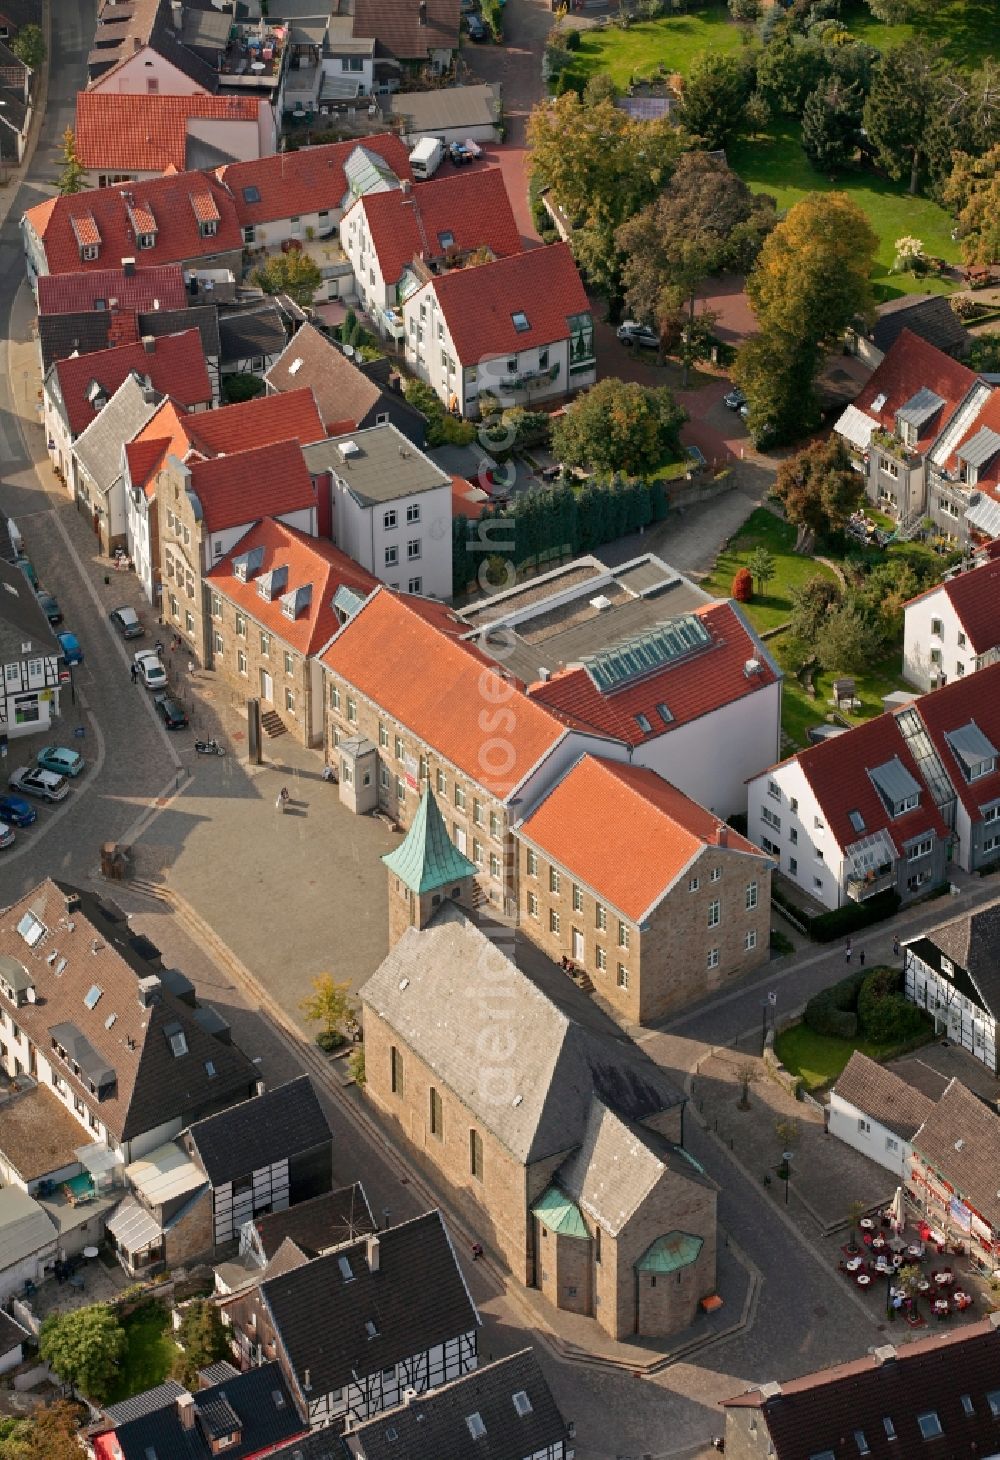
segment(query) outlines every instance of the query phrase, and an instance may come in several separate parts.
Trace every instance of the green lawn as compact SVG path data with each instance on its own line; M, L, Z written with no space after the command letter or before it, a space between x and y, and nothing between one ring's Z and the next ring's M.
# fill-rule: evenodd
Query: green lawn
M962 67L973 69L996 52L998 19L996 0L938 0L929 16L916 24L887 25L874 18L863 0L849 0L842 8L842 19L852 34L881 50L889 50L918 36L925 42L942 44L945 58Z
M815 697L810 696L795 674L808 652L787 635L781 634L768 641L767 648L786 672L782 690L782 728L797 748L805 748L809 743L807 732L810 727L824 722L833 708L828 702L832 696L832 686L835 674L817 670L813 677ZM901 649L897 648L883 661L874 664L864 674L854 675L857 696L861 703L857 712L850 714L839 712L848 725L858 724L881 713L883 697L894 690L908 688L900 675Z
M661 64L666 73L686 74L695 60L707 51L717 54L738 51L741 44L739 27L731 20L724 4L697 7L684 15L672 16L653 21L634 22L624 31L610 24L604 31L592 30L583 33L580 49L574 54L572 72L587 79L597 72L608 72L619 87L626 87L635 76L645 78L653 76Z
M833 1082L843 1070L855 1050L859 1050L874 1060L885 1060L897 1052L898 1045L882 1045L861 1039L853 1040L817 1034L800 1022L775 1037L775 1053L782 1063L791 1073L800 1075L806 1090L816 1090ZM932 1034L932 1028L928 1020L928 1039Z
M118 1402L160 1384L168 1377L178 1349L172 1337L169 1310L162 1304L152 1300L121 1321L128 1337L128 1346L110 1402Z
M952 286L945 281L901 275L890 275L896 238L911 234L921 238L928 254L956 262L960 257L957 244L950 237L953 221L945 210L927 198L909 196L903 183L894 183L868 172L846 173L834 180L811 169L799 143L799 127L789 122L774 124L764 135L736 143L727 150L730 163L754 190L774 195L781 209L787 209L811 192L839 190L847 193L868 217L880 241L872 274L878 296L885 300L908 292L950 292Z
M774 558L777 572L762 596L755 591L752 601L741 606L758 632L766 632L787 622L791 612L791 590L816 575L834 577L829 569L811 558L795 555L796 528L764 508L757 508L740 531L720 554L712 572L700 585L708 592L720 597L730 597L733 578L738 569L746 565L751 552L759 546L766 547Z

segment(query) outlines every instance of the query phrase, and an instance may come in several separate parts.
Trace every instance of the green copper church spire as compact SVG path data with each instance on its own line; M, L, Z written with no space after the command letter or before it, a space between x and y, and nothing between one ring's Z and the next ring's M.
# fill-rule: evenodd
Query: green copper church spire
M405 886L418 895L448 887L476 874L476 865L456 848L452 842L434 796L428 787L424 792L420 805L406 837L396 849L382 857L384 864Z

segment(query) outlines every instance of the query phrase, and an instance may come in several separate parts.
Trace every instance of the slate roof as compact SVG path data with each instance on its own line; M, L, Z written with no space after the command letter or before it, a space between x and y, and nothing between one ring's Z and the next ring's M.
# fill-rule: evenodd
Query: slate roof
M683 1096L641 1049L583 1028L560 1009L453 903L445 903L423 930L410 927L358 993L367 1011L377 1013L518 1161L526 1165L577 1147L584 1137L593 1096L602 1100L620 1116L637 1122L680 1104ZM482 1037L493 1025L516 1054L514 1063L503 1068L503 1100L482 1079ZM503 1006L489 1003L488 989L503 985Z
M512 1460L517 1457L556 1453L556 1446L570 1447L570 1434L531 1348L527 1348L413 1399L409 1405L388 1410L353 1428L344 1441L349 1454L369 1460L417 1460L423 1456L437 1460ZM478 1413L486 1433L474 1439L466 1418ZM525 1396L529 1407L523 1415L514 1402L514 1395Z
M79 313L88 310L120 309L134 313L181 309L188 303L182 269L177 263L155 266L138 266L129 274L119 267L41 276L36 280L38 315Z
M638 746L772 685L781 678L781 671L736 605L729 601L715 601L691 609L691 615L707 632L707 642L700 649L664 663L659 670L638 673L607 694L601 691L586 667L569 667L529 686L529 697L604 734ZM750 659L760 664L760 671L749 675L744 668ZM665 703L671 716L666 722L657 707ZM619 646L609 646L607 653L630 644L632 635ZM653 630L642 630L635 638L640 640ZM643 727L637 716L644 716L650 728Z
M937 593L944 593L951 605L974 653L983 654L1000 644L1000 558L992 558L979 566L936 585L908 601L906 608Z
M73 452L99 491L107 492L122 473L123 445L134 437L151 418L163 398L159 393L142 385L134 373L130 373L103 409L83 431L74 444Z
M71 313L40 316L37 321L43 376L58 361L77 353L83 355L109 348L111 325L118 324L119 343L130 343L139 339L134 315L119 315L117 319L106 312L89 311L82 313Z
M501 774L484 771L480 755L482 739L472 707L482 705L484 679L507 704L508 691L493 663L474 646L459 640L467 626L443 605L393 594L381 586L340 632L321 658L324 664L457 767L502 799L507 798L565 734L565 726L546 707L536 704L516 688L508 700L515 708L515 725L510 736L510 763Z
M256 1068L236 1046L225 1044L200 1028L192 1009L161 986L149 1008L140 1003L138 980L156 972L135 950L127 920L118 921L94 895L48 878L0 914L0 952L16 959L31 976L40 998L18 1009L18 1022L38 1048L51 1049L51 1027L65 1022L74 1026L115 1074L115 1083L98 1101L85 1082L65 1066L59 1070L69 1086L94 1108L115 1139L121 1142L153 1129L172 1118L191 1119L244 1097L257 1081ZM45 930L32 948L17 931L19 922L29 911ZM187 1053L174 1055L168 1039L175 1028L182 1034ZM91 1009L83 1001L93 986L103 991Z
M761 851L652 770L583 755L564 774L520 826L521 836L627 918L641 923L649 915L683 871L707 846L722 845L765 861ZM601 836L594 836L595 824L601 827ZM753 863L747 863L748 874L754 871Z
M363 601L375 588L379 581L329 541L311 537L268 516L255 524L211 570L206 581L214 588L282 642L308 656L319 652L340 626L341 620L334 608L334 597L340 587L346 586ZM258 592L257 579L273 569L284 567L289 571L282 595L268 602ZM259 568L246 584L234 574L234 563L248 553L260 552ZM298 607L293 618L285 612L283 597L309 588L308 601Z
M838 1457L859 1451L855 1435L863 1434L871 1460L897 1460L918 1455L933 1460L956 1460L994 1453L1000 1443L1000 1403L993 1411L986 1395L997 1393L1000 1370L1000 1332L990 1318L940 1336L917 1339L890 1351L889 1345L855 1361L782 1383L778 1393L765 1395L757 1388L723 1402L725 1408L759 1410L778 1460L815 1460L827 1450ZM917 1416L936 1412L943 1432L939 1438L924 1439ZM890 1438L884 1420L890 1418L895 1438ZM967 1413L962 1396L968 1396L973 1412Z
M106 1406L103 1412L105 1417L113 1427L130 1421L176 1403L177 1398L187 1393L185 1386L175 1380L169 1379L163 1383L119 1403Z
M23 648L26 643L30 644L31 658L40 653L51 656L61 653L61 647L25 575L13 564L0 560L0 663L7 664L28 656Z
M190 463L190 490L197 498L201 518L209 532L214 533L254 523L269 515L280 516L316 507L316 493L299 445L296 441L285 440Z
M995 1231L1000 1231L1000 1199L997 1176L1000 1171L1000 1116L956 1078L952 1080L912 1139L913 1149L950 1184L959 1197L973 1207Z
M28 1331L7 1313L0 1311L0 1354L5 1355L31 1337Z
M870 336L877 349L886 354L905 329L955 359L966 359L971 347L972 337L961 322L945 296L932 294L922 295L905 295L881 305Z
M580 1146L557 1171L555 1181L574 1203L613 1237L634 1217L667 1170L698 1185L713 1186L702 1170L681 1148L650 1130L623 1119L599 1099L592 1100Z
M354 1371L360 1376L374 1373L477 1328L480 1318L464 1281L439 1210L378 1232L379 1254L377 1271L370 1271L366 1238L262 1283L259 1292L273 1319L278 1340L301 1389L305 1370L309 1369L313 1393L324 1394L347 1387ZM347 1263L353 1279L346 1282L340 1266ZM377 1326L375 1336L366 1329L368 1322Z
M833 1093L906 1141L911 1141L916 1131L934 1108L934 1102L894 1073L859 1051L855 1051L833 1087Z
M137 317L138 336L150 335L157 337L190 329L198 329L201 339L204 357L218 360L221 352L218 307L214 304L198 304L175 309L164 309L158 312L140 312Z
M284 1210L256 1218L254 1222L265 1258L270 1260L285 1241L291 1241L308 1259L378 1229L360 1181L352 1185L322 1194Z
M920 432L917 449L925 451L947 423L960 402L977 378L971 370L943 353L908 329L903 328L879 365L854 401L856 407L875 419L883 429L893 433L897 412L921 389L930 389L946 403L930 418ZM882 395L885 403L876 411L872 403Z
M355 430L382 398L383 388L359 369L313 323L305 323L293 336L278 359L271 366L264 377L270 389L278 393L301 387L311 387L328 434L332 436Z
M436 277L425 287L434 289L458 358L465 365L473 365L490 356L513 354L563 341L570 337L569 317L590 312L590 304L570 249L562 242L467 269L457 269ZM521 332L514 327L513 314L523 310L530 326Z
M219 314L218 322L222 364L230 364L257 356L265 357L276 354L284 349L287 338L283 315L275 304L269 302L254 309L243 309Z
M451 841L435 796L429 786L424 790L419 806L404 840L391 852L383 855L382 860L390 871L412 891L419 894L448 887L476 875L476 866Z
M149 351L142 341L60 361L53 368L53 375L46 380L46 387L60 406L73 436L81 434L100 412L90 397L92 383L100 386L104 397L110 398L131 372L146 377L160 396L168 395L186 408L211 404L213 394L206 367L199 332L191 330L183 333L162 336Z
M1000 798L1000 662L990 665L969 676L958 678L918 698L916 707L958 796L974 823L981 819L983 807ZM947 737L972 721L985 735L997 752L997 769L971 782L967 781L960 762Z
M77 94L75 135L77 155L84 166L91 170L161 173L171 166L181 172L187 169L188 121L194 118L226 124L239 123L257 125L259 104L257 96L212 95L196 92L187 95L143 94L88 89Z
M0 1189L0 1272L6 1273L27 1258L50 1248L57 1235L56 1226L42 1206L21 1187L13 1184ZM0 1354L7 1350L0 1347Z
M459 43L460 8L459 0L428 0L423 23L417 6L409 0L355 0L353 33L357 37L375 37L398 60L427 60L432 51L438 49L457 50Z
M412 179L408 150L396 134L385 134L286 152L252 161L233 163L219 169L216 174L229 191L241 226L257 225L323 210L338 211L343 205L349 187L344 165L359 145L385 160L398 178Z
M494 167L444 174L405 192L398 190L366 194L355 206L362 210L383 277L390 285L398 282L405 268L416 258L442 259L454 251L462 253L486 247L499 259L522 252L520 232L512 210L501 169ZM452 243L443 242L450 235Z
M189 1429L183 1423L176 1401L115 1426L115 1435L121 1460L208 1460L215 1452L210 1439L239 1430L239 1443L226 1447L225 1454L237 1460L268 1453L276 1446L306 1432L278 1364L268 1363L194 1393L195 1424Z
M965 914L928 930L923 937L953 963L970 975L992 1013L1000 1017L1000 898L982 905Z
M947 841L948 831L893 716L885 714L851 729L847 734L824 741L799 752L796 759L814 793L837 845L843 849L874 833L884 830L899 853L906 842L929 831ZM893 819L875 788L868 772L896 759L920 787L920 800L916 809ZM851 811L859 812L865 825L861 832L850 821Z
M142 252L149 264L177 263L242 250L243 237L233 200L212 174L198 173L176 173L50 199L28 210L23 216L43 245L49 273L96 272L125 257L136 257L137 250L132 218L144 212L150 212L157 228L153 247ZM217 231L213 236L202 236L196 209L200 199L208 200L219 216ZM99 240L98 259L89 262L81 258L80 226Z
M332 1134L309 1075L303 1075L274 1089L192 1124L187 1133L187 1138L212 1185L219 1186L274 1163L332 1142Z

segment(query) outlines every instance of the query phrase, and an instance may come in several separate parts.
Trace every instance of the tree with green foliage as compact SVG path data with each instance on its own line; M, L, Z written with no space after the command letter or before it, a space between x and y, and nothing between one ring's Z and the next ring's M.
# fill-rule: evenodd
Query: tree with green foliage
M973 157L965 153L954 153L952 171L944 189L943 202L957 213L958 230L963 258L967 264L988 265L1000 260L1000 144L993 146L983 157Z
M929 0L866 0L873 17L890 25L897 25L912 22L918 22L930 14Z
M56 185L61 195L74 195L85 189L88 185L86 180L87 174L86 169L77 157L75 135L73 128L67 127L64 132L61 151L62 167L56 181Z
M588 79L584 88L582 100L585 107L592 107L606 101L615 102L619 94L619 88L609 73L601 71L595 73Z
M426 444L431 447L446 445L468 445L476 438L476 429L473 423L450 414L434 390L426 382L414 379L408 379L403 382L407 402L423 413L427 421Z
M308 254L297 250L290 250L286 253L273 254L253 272L252 278L254 283L268 294L285 294L301 307L310 306L322 282L322 272Z
M858 145L864 101L859 87L846 84L838 77L833 77L808 96L803 109L801 138L803 150L811 166L817 171L828 175L843 170L854 158Z
M226 1330L222 1323L219 1308L207 1299L195 1298L183 1309L180 1325L175 1335L181 1349L174 1363L172 1376L190 1390L198 1388L198 1371L218 1361L230 1357L230 1348Z
M842 598L840 586L834 579L817 574L791 590L792 612L790 623L792 635L804 645L812 647L823 624L829 616L839 608Z
M759 19L761 12L761 0L728 0L728 8L733 19L739 23L751 24Z
M259 397L266 392L266 384L262 377L252 373L236 372L222 376L221 391L224 402L228 404L239 403Z
M832 433L828 437L814 442L793 456L782 461L778 469L774 490L790 522L814 535L820 535L840 530L864 499L864 481L860 474L853 470L848 454L840 437Z
M745 105L753 89L753 71L740 56L708 51L695 62L686 78L677 117L683 126L709 150L724 148L743 132Z
M757 86L773 114L796 118L802 115L807 97L826 81L830 68L825 49L818 40L803 36L785 29L762 52L757 64Z
M929 134L941 94L941 61L939 51L917 42L909 42L886 53L875 68L871 89L864 106L863 126L879 162L894 180L908 177L910 194L917 194L925 167Z
M870 969L861 986L858 1001L859 1030L865 1039L878 1044L900 1044L918 1037L927 1026L926 1014L905 996L902 970L884 966Z
M98 1404L106 1401L118 1376L119 1365L127 1347L127 1337L114 1310L106 1304L94 1305L51 1314L43 1321L39 1341L39 1355L62 1380Z
M629 476L651 476L667 457L678 454L680 428L687 416L667 387L652 388L607 377L579 396L552 427L552 451L558 459L572 466L589 467L600 473L621 472Z
M745 395L748 407L747 426L753 441L779 444L792 440L817 426L820 418L819 405L813 385L819 363L819 351L815 345L796 344L777 331L763 331L748 339L740 349L732 368L732 378Z
M1000 374L1000 333L988 331L974 337L967 364L969 368L979 373Z
M313 977L311 981L312 993L300 1002L300 1007L306 1020L319 1026L316 1043L327 1052L343 1042L345 1027L353 1017L353 1006L350 995L351 987L349 981L337 982L328 972Z
M80 1428L81 1416L76 1405L64 1399L58 1399L33 1411L30 1417L8 1421L10 1434L0 1432L0 1457L4 1460L79 1460L82 1454Z
M828 617L820 627L815 642L815 652L822 668L833 673L859 674L866 670L883 653L884 643L879 628L855 606L845 605Z
M762 331L783 335L793 348L831 341L855 318L872 316L874 307L869 277L879 241L865 214L845 192L810 193L793 206L765 240L756 264L747 281L747 292Z
M758 593L763 594L768 584L775 577L777 569L773 554L764 545L758 545L749 555L747 564Z
M46 47L43 32L37 24L28 24L21 27L17 34L9 44L11 50L25 66L34 71L40 68L46 57Z

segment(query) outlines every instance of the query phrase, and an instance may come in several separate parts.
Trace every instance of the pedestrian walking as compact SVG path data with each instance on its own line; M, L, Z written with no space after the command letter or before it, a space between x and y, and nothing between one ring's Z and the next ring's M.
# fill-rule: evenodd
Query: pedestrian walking
M194 661L189 659L188 664L188 672L189 676L194 677L196 672L196 667Z
M162 660L164 652L164 646L163 641L158 639L154 646L157 656Z
M893 937L893 956L898 958L900 951L900 943L898 935Z
M852 948L849 941L845 949L845 964L850 964L852 957Z
M133 685L137 684L139 676L138 666L133 662L130 668L131 681Z
M864 950L862 949L859 954L859 963L862 968L865 966L866 959L866 955Z
M474 1262L479 1260L483 1255L484 1250L482 1246L479 1242L474 1242L471 1247L472 1259Z

